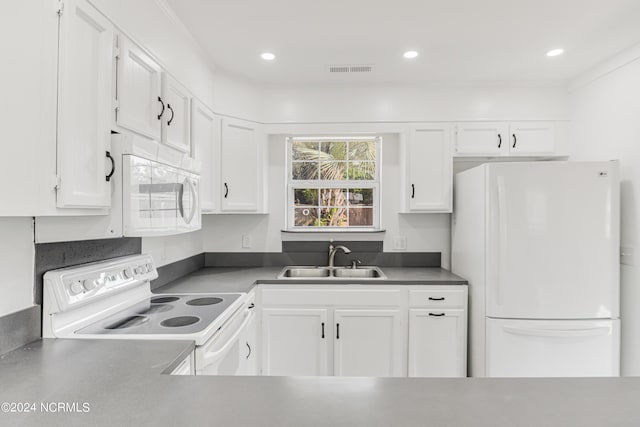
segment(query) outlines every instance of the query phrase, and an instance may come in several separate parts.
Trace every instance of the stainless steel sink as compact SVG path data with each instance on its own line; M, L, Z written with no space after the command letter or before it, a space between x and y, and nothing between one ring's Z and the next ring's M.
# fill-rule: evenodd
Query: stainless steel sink
M331 276L331 270L327 268L299 266L293 267L285 267L281 272L277 278L326 278Z
M280 273L277 278L281 279L285 278L290 279L298 278L299 279L308 279L317 278L338 280L377 279L385 279L386 277L379 267L372 266L360 267L356 268L342 267L337 267L331 268L327 267L307 266L286 266Z

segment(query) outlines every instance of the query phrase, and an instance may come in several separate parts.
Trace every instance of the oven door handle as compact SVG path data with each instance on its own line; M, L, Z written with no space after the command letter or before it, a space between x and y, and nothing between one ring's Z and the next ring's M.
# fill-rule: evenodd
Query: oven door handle
M224 355L226 351L228 351L234 342L236 342L242 332L244 331L254 315L252 311L248 311L248 314L245 319L241 325L237 330L227 341L220 349L214 352L210 353L205 353L203 356L203 361L206 367L213 363Z

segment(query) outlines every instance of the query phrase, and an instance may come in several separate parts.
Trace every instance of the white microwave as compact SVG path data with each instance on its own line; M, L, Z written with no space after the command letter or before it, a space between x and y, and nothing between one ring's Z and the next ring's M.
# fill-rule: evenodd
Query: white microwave
M183 233L201 229L201 218L199 198L199 175L192 172L132 154L122 154L122 165L123 235L135 237L167 235Z

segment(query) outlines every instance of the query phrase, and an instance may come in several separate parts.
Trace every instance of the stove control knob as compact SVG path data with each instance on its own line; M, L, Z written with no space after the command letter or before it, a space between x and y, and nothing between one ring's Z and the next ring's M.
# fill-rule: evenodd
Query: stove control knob
M127 268L122 271L122 273L123 277L127 279L132 278L134 273L133 272L131 268Z
M143 274L145 272L142 266L140 266L136 268L135 271L136 274Z
M71 295L77 295L83 292L84 292L84 288L82 282L78 281L74 281L76 282L71 283L69 287L69 292L70 290Z

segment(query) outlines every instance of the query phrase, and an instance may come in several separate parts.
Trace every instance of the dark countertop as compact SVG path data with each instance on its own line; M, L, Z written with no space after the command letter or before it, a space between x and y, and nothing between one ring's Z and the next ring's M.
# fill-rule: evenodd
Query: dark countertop
M341 280L316 278L312 279L276 279L283 267L231 268L217 268L204 268L155 290L155 292L167 293L180 292L218 292L222 293L235 292L247 292L256 284L293 284L298 285L302 283L323 284L339 284L396 285L418 284L423 285L466 285L467 281L443 268L415 268L381 267L387 279L375 279Z
M25 414L0 413L0 425L47 426L174 426L178 425L201 426L390 426L395 425L414 426L635 426L640 424L640 378L546 379L421 379L310 377L220 377L208 376L186 377L162 375L163 371L192 349L192 343L180 342L93 340L59 340L38 341L0 357L0 402L37 403L38 412ZM87 403L90 409L87 413L40 413L40 402Z

